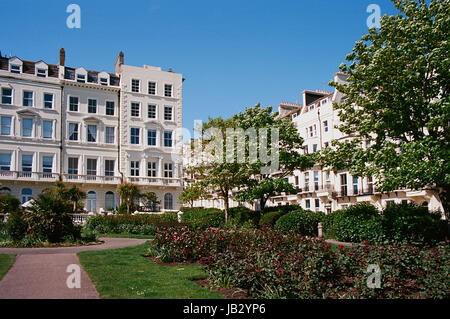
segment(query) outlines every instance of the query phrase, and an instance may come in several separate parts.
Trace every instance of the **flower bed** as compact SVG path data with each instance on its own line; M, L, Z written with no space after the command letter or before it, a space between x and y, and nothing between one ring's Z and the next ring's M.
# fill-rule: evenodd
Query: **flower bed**
M385 246L366 246L333 250L330 245L319 239L303 237L293 232L286 233L275 230L230 231L210 229L200 232L185 227L174 230L169 228L158 228L149 253L165 262L201 262L204 266L211 282L222 287L237 287L248 290L252 297L261 298L449 298L448 260L450 256L448 243L428 250L409 245ZM370 275L367 271L369 264L378 264L381 269L381 288L367 288L367 279Z

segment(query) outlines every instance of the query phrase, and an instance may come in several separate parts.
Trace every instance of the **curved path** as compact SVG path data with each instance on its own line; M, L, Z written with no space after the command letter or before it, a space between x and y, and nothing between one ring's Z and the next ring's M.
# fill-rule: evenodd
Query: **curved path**
M0 253L17 254L16 260L13 266L3 278L0 282L0 299L96 299L100 297L87 274L81 266L76 253L84 251L90 251L120 248L139 245L147 241L147 239L107 238L100 238L104 243L99 245L70 247L40 248L0 248ZM69 278L75 278L77 265L80 272L80 287L69 288L67 282L75 282ZM69 265L74 265L71 271L67 271Z

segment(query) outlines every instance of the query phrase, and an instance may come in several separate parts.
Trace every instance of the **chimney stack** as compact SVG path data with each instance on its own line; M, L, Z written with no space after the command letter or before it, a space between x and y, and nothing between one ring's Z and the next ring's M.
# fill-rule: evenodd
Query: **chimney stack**
M62 48L60 49L59 58L59 65L64 66L65 64L65 52L64 48Z
M124 53L121 51L120 51L115 63L115 70L116 74L120 73L120 66L124 64Z

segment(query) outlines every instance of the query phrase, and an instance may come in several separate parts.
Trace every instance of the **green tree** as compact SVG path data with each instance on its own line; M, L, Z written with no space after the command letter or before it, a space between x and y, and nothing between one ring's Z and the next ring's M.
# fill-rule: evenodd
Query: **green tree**
M261 212L264 210L267 200L271 197L282 192L289 194L297 191L287 180L287 176L292 174L295 169L303 170L313 166L316 158L314 154L300 154L299 150L302 148L303 140L299 135L297 129L289 118L280 118L277 112L272 112L272 107L262 107L259 103L252 107L248 108L233 117L233 122L235 126L246 130L250 128L255 128L258 136L257 146L256 144L257 153L260 154L260 147L266 146L262 140L258 129L267 129L268 143L276 143L270 140L271 133L274 129L278 130L278 144L274 150L278 152L279 164L275 170L264 171L268 164L263 162L259 156L256 162L247 161L244 165L250 173L249 178L245 180L245 187L236 195L238 200L250 202L254 200L259 200ZM249 138L246 145L246 155L250 153L251 142Z
M183 204L189 203L189 204L192 208L194 204L194 201L202 198L204 194L204 192L202 188L199 184L193 183L195 184L185 187L185 188L181 194L180 193L179 199Z
M198 182L196 183L197 187L215 194L220 198L224 200L225 222L228 222L229 210L229 201L232 195L232 190L242 185L248 177L249 173L248 168L235 161L226 161L226 147L225 143L227 135L227 129L233 128L233 119L224 119L220 117L216 118L209 118L208 122L203 124L202 131L202 151L212 143L218 143L219 148L211 151L212 158L200 163L192 168ZM212 134L211 129L217 130L216 133L220 133L220 137ZM222 154L217 153L222 146Z
M140 195L142 205L146 210L150 211L155 212L158 210L158 206L160 203L157 196L154 192L146 192Z
M333 143L335 149L328 149L324 152L322 163L336 169L349 168L352 174L360 176L374 176L381 191L390 191L404 187L415 189L426 187L434 187L441 197L447 217L450 209L450 102L449 98L450 86L450 0L431 0L428 5L425 0L394 0L394 4L400 13L395 16L382 16L380 30L373 28L356 43L352 52L346 56L347 63L342 63L339 69L348 76L345 82L329 82L347 98L339 105L335 104L342 123L338 128L353 139Z
M123 202L126 206L127 211L126 209L127 214L130 214L131 209L136 207L136 202L139 198L140 196L140 192L138 186L132 183L128 183L126 182L119 185L118 186L118 193L120 197L122 204Z

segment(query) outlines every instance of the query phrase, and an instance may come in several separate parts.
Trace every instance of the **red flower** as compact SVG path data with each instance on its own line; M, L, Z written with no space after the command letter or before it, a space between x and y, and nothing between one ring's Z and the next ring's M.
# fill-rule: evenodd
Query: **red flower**
M308 279L308 277L309 276L305 275L305 279Z
M275 260L275 264L278 265L279 265L279 261L277 260Z
M339 246L339 249L342 249L344 247L341 243Z

